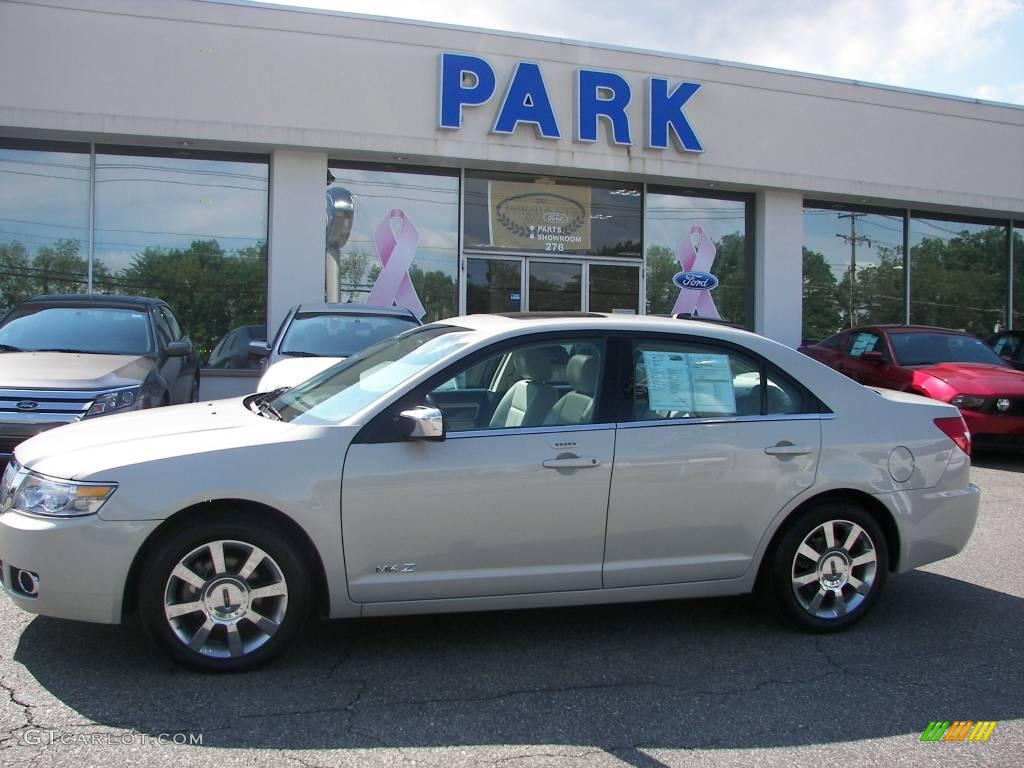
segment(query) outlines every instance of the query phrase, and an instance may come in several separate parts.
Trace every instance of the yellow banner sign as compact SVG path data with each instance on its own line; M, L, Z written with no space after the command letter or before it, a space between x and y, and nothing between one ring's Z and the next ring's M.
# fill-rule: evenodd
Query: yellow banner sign
M554 252L573 251L586 251L591 249L591 191L589 187L533 183L490 181L489 187L490 230L491 246L521 250Z

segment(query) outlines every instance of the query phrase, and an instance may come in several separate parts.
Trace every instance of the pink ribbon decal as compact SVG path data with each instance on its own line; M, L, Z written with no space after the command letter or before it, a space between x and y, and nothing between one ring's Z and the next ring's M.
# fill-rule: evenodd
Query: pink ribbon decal
M701 272L710 274L717 250L714 244L702 226L694 224L681 238L677 247L676 255L683 272ZM713 301L710 290L706 289L697 290L686 288L681 288L673 309L673 313L686 313L720 320L720 315Z
M419 238L419 232L409 217L400 209L392 209L374 231L373 242L382 266L382 270L376 280L367 301L370 306L392 307L396 305L410 310L421 320L426 313L409 276L409 269L413 263ZM396 238L391 226L392 219L400 219L401 225Z

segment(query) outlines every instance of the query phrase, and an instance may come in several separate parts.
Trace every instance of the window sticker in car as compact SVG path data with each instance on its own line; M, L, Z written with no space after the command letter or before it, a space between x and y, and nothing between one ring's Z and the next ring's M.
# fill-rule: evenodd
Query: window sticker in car
M671 411L707 415L716 414L731 415L736 413L736 403L729 357L725 355L655 351L642 351L647 380L649 408L654 411Z

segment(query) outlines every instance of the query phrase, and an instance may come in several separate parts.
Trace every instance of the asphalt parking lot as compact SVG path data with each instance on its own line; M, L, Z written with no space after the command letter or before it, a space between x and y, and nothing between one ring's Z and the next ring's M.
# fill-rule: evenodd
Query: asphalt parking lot
M312 628L298 648L268 669L240 676L205 676L180 670L146 645L138 626L104 627L29 616L0 599L0 764L13 765L283 766L520 766L843 765L859 766L1020 765L1024 751L1024 512L1024 457L989 454L976 457L974 480L984 491L981 518L969 547L960 556L893 579L875 613L847 634L814 637L788 630L748 598L518 612L324 623ZM998 720L986 743L922 743L921 732L933 720Z

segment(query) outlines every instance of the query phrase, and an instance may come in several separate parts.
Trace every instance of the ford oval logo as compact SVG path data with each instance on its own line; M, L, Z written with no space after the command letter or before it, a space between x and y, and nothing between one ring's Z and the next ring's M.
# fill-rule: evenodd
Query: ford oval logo
M556 225L566 224L569 220L569 216L560 211L549 211L543 214L543 219L546 223Z
M33 410L38 407L38 403L34 401L25 400L17 403L16 407L20 410Z
M715 288L719 285L719 280L714 276L709 273L693 271L694 272L681 272L674 275L673 279L673 283L679 287L684 289L697 290L711 290Z

